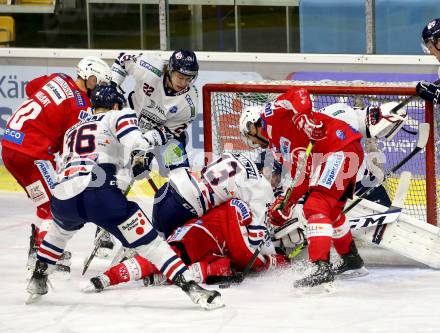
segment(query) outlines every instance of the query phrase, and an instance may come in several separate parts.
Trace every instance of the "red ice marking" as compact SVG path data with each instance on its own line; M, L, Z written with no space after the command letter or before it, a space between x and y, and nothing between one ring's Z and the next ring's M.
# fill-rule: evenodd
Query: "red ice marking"
M144 232L144 228L142 227L138 227L136 228L136 232L138 235L142 235Z
M137 217L142 217L142 213L139 212L137 215L139 216Z
M140 222L141 225L144 225L145 224L145 220L141 219Z

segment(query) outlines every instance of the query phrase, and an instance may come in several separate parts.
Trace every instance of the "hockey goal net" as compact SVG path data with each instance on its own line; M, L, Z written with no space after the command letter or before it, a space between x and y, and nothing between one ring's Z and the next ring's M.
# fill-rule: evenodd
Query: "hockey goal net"
M315 111L331 104L340 102L355 106L377 105L391 101L400 101L415 94L415 83L380 83L357 81L321 81L317 82L297 81L263 81L265 82L208 84L203 87L204 145L205 152L208 159L225 151L232 152L245 152L253 157L258 155L241 140L238 123L241 112L245 106L263 104L272 100L293 86L302 86L310 92ZM437 123L432 104L417 98L408 104L409 121L405 127L417 133L419 122L426 122L430 124L430 134L428 143L424 151L418 154L397 172L407 170L411 172L413 176L405 204L404 211L420 220L436 225L440 225L437 214L437 196L440 190L440 185L436 182L437 168L439 158L434 145L439 141ZM405 157L416 146L417 136L401 130L390 142L380 141L379 146L386 156L386 170L390 169ZM385 187L392 200L397 184L398 174L389 178L386 182Z

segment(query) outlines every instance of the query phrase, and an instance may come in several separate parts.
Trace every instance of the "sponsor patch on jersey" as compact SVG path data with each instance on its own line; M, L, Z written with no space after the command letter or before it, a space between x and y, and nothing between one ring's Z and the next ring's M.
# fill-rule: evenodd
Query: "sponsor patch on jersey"
M271 103L266 103L264 110L264 113L266 117L269 117L273 115L273 109Z
M131 244L148 234L151 229L151 226L149 220L141 210L139 210L122 223L118 225L118 229L119 229L126 240Z
M145 68L153 73L159 77L162 75L162 71L144 60L140 60L139 65Z
M43 92L39 91L35 94L35 96L43 105L45 107L49 104L51 103L50 100Z
M239 154L232 154L244 167L246 171L248 180L249 179L258 179L258 171L255 164L248 159L248 158L243 155Z
M175 106L171 107L169 111L169 112L175 114L173 113L177 113L178 108L177 108L176 104Z
M280 138L280 151L284 160L287 161L291 162L291 141L288 139L282 136Z
M320 178L318 182L318 185L322 186L328 189L330 189L334 183L341 168L343 164L344 160L344 152L334 152L327 160L326 165Z
M69 86L67 82L60 77L55 77L54 80L56 82L60 85L61 88L64 92L68 98L74 97L73 96L73 92L71 88Z
M235 199L232 199L230 202L230 206L236 207L236 211L240 226L241 225L242 225L244 221L245 221L251 218L251 213L249 207L243 201Z
M34 203L37 207L47 202L49 202L49 197L40 179L37 181L29 185L25 188L30 198Z
M191 116L192 118L195 117L196 113L195 108L195 106L189 94L185 96L185 98L187 101L190 107L191 111Z
M81 120L85 120L89 115L89 113L87 111L83 110L81 110L78 116L78 119Z
M20 131L7 128L6 128L4 134L3 139L9 141L18 145L21 145L24 139L25 135L26 134Z
M60 105L67 97L63 90L62 89L57 83L53 81L50 81L46 83L46 84L42 89L48 93L48 94L55 103L56 105Z
M85 107L86 105L86 103L80 91L76 90L75 89L74 94L75 100L78 107Z
M48 161L44 160L38 160L34 161L34 163L37 167L42 175L46 183L46 184L51 190L54 189L57 182L54 169L52 165Z
M192 227L192 225L184 225L186 226L178 227L173 233L173 234L168 237L167 242L178 242L182 240L183 238L188 232ZM196 223L200 224L202 224L197 222L202 221L198 219Z
M346 139L346 135L344 131L339 129L336 132L336 136L342 141Z

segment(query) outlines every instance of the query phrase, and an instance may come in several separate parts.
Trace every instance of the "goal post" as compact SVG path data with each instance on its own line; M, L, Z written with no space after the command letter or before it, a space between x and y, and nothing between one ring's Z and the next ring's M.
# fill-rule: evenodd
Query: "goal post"
M263 81L261 82L206 84L203 88L203 116L205 163L224 151L252 152L252 149L241 140L238 123L241 112L245 106L254 105L262 105L273 100L280 94L293 87L303 87L310 92L315 111L333 103L342 102L354 106L378 105L390 101L401 101L407 97L415 95L415 83L385 83L358 81ZM434 225L439 225L437 213L438 202L437 195L440 191L440 186L436 180L438 172L440 157L436 155L435 143L440 141L438 137L437 122L439 116L435 115L432 103L416 98L407 105L410 120L406 126L417 132L418 123L425 122L430 123L430 133L428 143L424 151L413 158L401 171L409 170L414 176L404 208L405 212L419 219ZM401 130L391 141L380 141L379 146L387 158L386 169L395 164L415 147L417 140L417 135L407 133ZM398 175L386 182L386 187L391 199L397 183Z

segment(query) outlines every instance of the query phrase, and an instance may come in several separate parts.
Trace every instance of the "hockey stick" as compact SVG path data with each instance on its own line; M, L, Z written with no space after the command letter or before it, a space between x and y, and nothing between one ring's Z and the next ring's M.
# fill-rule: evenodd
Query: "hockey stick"
M360 201L371 194L391 176L395 172L399 169L411 159L425 147L427 143L429 136L430 125L427 123L419 123L419 135L417 143L415 148L404 158L401 161L385 174L383 179L380 183L373 187L371 187L361 195L351 202L349 206L344 209L343 213L345 214L357 205L358 205Z
M396 208L400 208L402 210L404 206L404 202L408 191L411 184L412 175L409 171L405 171L401 173L399 181L391 207L387 210L389 211ZM383 238L383 236L387 226L383 223L377 226L374 232L372 242L379 245Z
M313 148L314 143L312 140L308 145L305 151L305 154L299 163L293 180L292 181L290 186L286 192L286 194L283 200L279 205L278 210L282 210L284 208L288 201L294 188L297 184L302 174L306 167L307 163L307 161L310 155Z
M268 230L266 230L264 237L260 242L254 252L251 258L245 267L242 272L238 272L233 276L230 279L230 281L219 285L219 288L223 289L225 288L229 288L231 285L231 283L238 284L240 284L245 278L249 273L253 266L264 245L270 238L270 234Z
M411 102L418 98L420 98L420 96L416 94L408 97L403 100L397 105L392 109L391 108L390 113L392 113L396 114L398 110L405 106ZM432 83L436 85L440 84L440 79L436 81Z
M82 275L84 275L88 269L90 265L90 264L96 255L97 252L100 246L100 241L101 239L104 235L106 231L102 228L100 228L100 230L98 234L95 238L96 244L90 255L86 260L84 263L84 267L82 273Z

